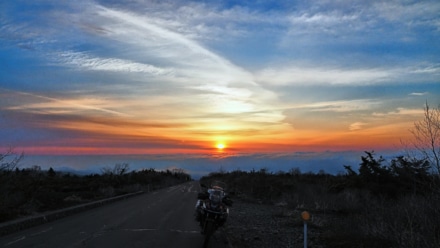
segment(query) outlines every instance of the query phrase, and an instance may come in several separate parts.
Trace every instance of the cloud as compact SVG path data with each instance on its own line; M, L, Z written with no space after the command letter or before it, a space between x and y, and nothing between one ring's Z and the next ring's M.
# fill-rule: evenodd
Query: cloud
M383 102L377 100L371 99L357 99L353 100L349 100L327 101L319 101L301 104L293 105L286 105L285 108L287 110L293 110L297 112L305 112L309 113L318 112L344 113L349 112L356 112L375 109L383 104Z
M438 66L434 65L389 66L385 66L373 68L367 67L361 67L355 68L348 66L341 65L337 66L331 65L320 65L319 62L314 66L301 65L295 64L274 66L268 67L255 73L259 83L266 85L276 85L280 86L285 85L333 85L337 86L342 85L371 85L394 84L403 82L420 83L424 83L427 81L435 81L439 74Z
M128 60L113 58L106 58L92 57L88 55L83 52L74 52L68 51L59 54L60 58L60 62L65 64L74 66L88 70L104 71L127 72L140 72L149 74L154 75L167 75L172 73L172 71L168 69L164 68L160 68L149 64L139 63Z
M96 10L95 23L103 23L101 28L112 31L106 36L115 39L120 42L134 45L145 48L150 48L145 52L160 58L170 59L174 58L181 64L190 64L195 63L199 66L203 65L200 61L213 63L217 66L223 66L227 67L232 66L229 62L208 50L186 36L168 29L165 27L161 26L162 22L153 19L145 15L142 16L101 6L96 6ZM187 60L179 55L189 55L194 59L198 58L200 60ZM144 50L140 52L145 54ZM165 47L168 49L160 49Z
M242 5L238 3L233 6L227 7L221 3L183 2L169 1L151 2L145 3L140 3L133 5L114 6L117 9L124 10L135 13L139 15L144 15L146 10L150 19L153 24L183 35L191 39L201 41L222 41L240 37L241 38L250 35L257 30L250 32L249 27L257 26L261 29L268 27L274 28L284 21L286 16L277 11L268 12L263 9L257 9Z
M366 123L360 122L356 122L351 124L350 123L349 129L350 131L354 131L362 129L364 125L365 127Z
M421 116L423 113L423 109L420 108L416 109L400 108L402 107L398 108L393 111L382 113L376 112L372 113L372 116L379 117L401 116Z
M330 67L308 67L294 65L289 66L266 68L257 74L258 81L265 84L284 85L317 85L321 84L340 85L344 85L375 84L386 81L389 81L395 74L393 70L388 70L383 68L367 69L334 68Z
M422 1L410 3L399 1L384 1L362 2L355 2L349 5L342 1L317 1L310 5L306 4L302 6L302 11L294 12L290 15L289 19L291 23L290 34L308 34L319 35L326 34L338 38L356 40L361 40L365 33L374 34L383 34L389 37L390 33L397 35L399 39L407 34L418 32L414 27L418 28L422 27L439 28L439 20L438 13L440 10L440 3L431 1Z
M97 144L103 144L114 138L123 144L124 136L164 141L157 146L181 147L172 142L183 140L197 140L196 145L224 136L230 140L249 140L267 148L273 146L292 149L305 140L307 144L337 140L336 134L367 127L369 131L383 120L390 126L409 122L411 110L416 108L418 97L428 94L434 99L439 93L434 89L440 75L437 40L439 32L439 4L431 1L411 2L392 1L354 2L348 5L345 1L283 2L272 4L249 2L231 5L220 2L134 1L129 2L80 0L75 2L63 3L55 1L44 7L37 8L32 4L2 3L0 19L0 42L6 65L0 68L2 83L18 91L6 99L0 99L2 108L20 115L29 114L28 124L40 128L46 123L56 124L54 130L65 142L70 134L85 137L96 131Z
M116 143L125 144L124 136L136 135L155 141L152 137L169 142L169 147L176 147L175 140L193 139L210 140L221 134L230 138L244 134L260 135L270 126L282 125L283 116L282 111L271 107L271 102L276 99L275 94L255 83L252 73L234 64L227 59L206 47L186 31L170 28L170 23L153 15L138 14L134 12L90 3L84 11L67 13L65 21L56 25L67 25L78 33L64 41L64 36L57 37L56 32L51 34L69 46L46 47L40 54L47 55L50 59L47 65L59 73L61 67L67 75L73 75L73 80L57 77L57 84L64 84L75 91L65 91L61 93L20 93L21 98L29 97L25 103L16 103L9 107L9 111L26 112L38 117L42 122L51 120L51 127L60 134L60 140L72 133L79 137L88 136L96 138L96 143L102 144L106 142L105 134L113 137Z
M391 21L393 22L404 23L406 27L421 26L430 26L439 28L439 24L438 22L439 18L438 14L440 11L440 3L433 1L416 1L411 3L407 3L399 1L379 1L372 5L373 9L377 14L380 17L385 20Z
M427 95L430 93L428 92L412 92L414 93L410 93L409 95L414 96L422 96Z
M52 114L60 114L77 113L80 111L91 111L100 112L117 116L127 116L126 114L109 109L101 106L107 105L101 100L95 99L60 99L37 94L20 91L16 91L6 90L11 95L8 97L14 96L15 99L22 99L22 101L16 102L10 106L4 106L4 109L11 110L17 110L21 112L37 113Z
M342 27L342 25L347 26L351 29L361 29L358 27L353 27L353 23L358 22L357 25L359 25L359 18L358 13L352 13L348 14L337 11L332 11L330 12L320 12L314 13L310 12L306 13L296 13L290 16L289 20L291 24L291 28L289 32L290 35L309 34L328 34L337 35Z
M247 72L229 62L229 61L214 53L204 47L196 41L188 37L184 34L168 29L164 21L145 15L138 15L134 13L108 8L101 6L95 6L89 10L90 19L98 29L112 30L104 34L100 33L96 34L99 38L108 40L108 42L116 42L125 46L125 53L129 52L135 62L134 64L130 61L126 61L116 56L127 56L118 51L114 60L99 61L105 64L123 64L128 62L136 68L141 64L147 64L147 68L141 67L147 70L154 69L152 70L162 69L160 65L167 63L167 70L172 70L176 80L183 78L193 78L187 83L199 85L201 80L215 80L223 85L231 83L231 80L236 78L243 79L242 83L253 84L250 80ZM142 61L150 61L146 63Z
M308 103L307 108L311 108L314 111L320 111L343 112L356 112L366 110L370 110L375 108L381 104L381 103L382 102L371 99L355 99L357 100L334 101L324 102L320 102L309 104Z
M131 60L117 58L124 54L115 54L113 59L104 59L80 53L68 52L65 57L69 58L68 63L98 70L130 70L148 72L160 77L160 88L179 87L183 89L182 93L192 93L191 98L180 98L181 105L190 105L196 100L200 110L204 109L208 112L225 113L251 113L267 106L276 97L273 93L256 84L251 73L235 65L228 60L206 48L186 34L168 28L170 23L153 16L139 15L125 11L99 6L89 9L91 21L100 29L111 30L111 32L97 33L96 36L123 44L126 50L134 54ZM166 91L162 93L176 95L174 91ZM167 64L166 69L159 65ZM148 63L142 62L148 60Z

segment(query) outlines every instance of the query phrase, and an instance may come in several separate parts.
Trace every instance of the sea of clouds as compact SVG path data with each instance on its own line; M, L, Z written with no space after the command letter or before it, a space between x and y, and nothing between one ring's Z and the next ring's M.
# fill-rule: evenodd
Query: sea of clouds
M191 154L135 155L33 155L25 156L19 164L19 168L24 168L31 167L36 165L45 170L51 167L56 171L62 171L80 174L86 174L101 173L102 168L111 167L117 164L128 163L131 171L136 170L148 169L152 168L158 171L177 168L182 169L188 173L195 179L213 172L225 172L237 170L246 171L265 169L270 173L287 172L293 169L298 169L303 173L311 172L314 173L325 172L331 174L336 174L345 172L344 165L348 165L357 170L361 161L361 157L366 153L359 151L334 152L328 151L326 152L265 153L253 154L243 154L217 153L198 155ZM378 157L391 158L399 155L395 153L385 153L387 154L376 153Z

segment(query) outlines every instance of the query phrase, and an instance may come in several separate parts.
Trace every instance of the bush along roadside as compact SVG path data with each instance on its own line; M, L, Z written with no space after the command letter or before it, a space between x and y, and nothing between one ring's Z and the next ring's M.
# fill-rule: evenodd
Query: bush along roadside
M146 169L138 171L127 172L129 167L124 166L125 170L104 170L102 174L94 174L83 176L76 175L68 173L57 172L51 168L47 171L41 170L37 165L32 168L8 170L4 170L0 171L0 211L0 223L41 213L94 202L105 199L136 192L143 191L149 191L181 183L192 179L189 175L180 170L172 171L157 171L153 169ZM116 169L123 168L119 166L115 166Z
M346 172L338 175L331 175L324 172L316 173L302 173L297 169L293 169L289 172L270 173L266 168L256 171L238 171L213 173L200 179L205 185L214 180L224 181L229 187L228 191L242 204L238 207L239 213L235 213L232 207L230 221L231 239L244 245L248 241L252 241L273 240L262 236L277 233L297 233L293 221L302 210L309 210L313 216L310 226L315 247L426 247L431 248L440 247L440 184L438 174L431 174L429 163L423 160L417 160L400 157L387 161L381 157L377 158L373 152L367 152L362 156L358 171L354 171L350 166L345 166ZM270 216L255 218L256 222L245 221L253 215L245 212L262 208L270 209L270 211L255 211L262 215ZM280 235L280 245L291 244L287 235ZM271 227L269 232L262 232L255 236L254 231L266 226ZM261 242L254 247L270 247ZM281 224L287 221L283 218L293 222L287 225ZM235 223L234 215L241 220ZM241 222L251 223L241 226ZM240 211L240 207L248 209ZM272 212L278 211L279 215ZM249 215L245 218L239 217Z

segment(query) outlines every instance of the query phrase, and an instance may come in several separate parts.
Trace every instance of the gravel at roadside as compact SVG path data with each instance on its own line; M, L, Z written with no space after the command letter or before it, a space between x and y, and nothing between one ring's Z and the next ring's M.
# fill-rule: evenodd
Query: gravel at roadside
M273 247L303 247L304 237L304 226L300 216L302 211L295 209L288 209L285 204L269 205L262 204L244 201L239 199L235 199L233 207L230 208L230 214L227 224L224 228L231 242L233 247L250 247L254 248ZM320 239L322 222L318 217L312 215L312 219L308 226L308 247L324 247Z

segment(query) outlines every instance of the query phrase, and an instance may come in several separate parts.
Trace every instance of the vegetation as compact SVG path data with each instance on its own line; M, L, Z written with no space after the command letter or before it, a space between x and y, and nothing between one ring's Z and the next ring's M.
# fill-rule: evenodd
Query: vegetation
M284 205L291 209L308 210L314 215L320 215L327 220L323 226L314 226L311 222L312 228L321 228L323 232L323 238L328 247L440 247L440 193L440 189L433 186L438 185L438 177L429 173L430 167L426 160L414 160L404 157L398 157L387 162L382 157L376 158L373 152L366 152L366 156L362 156L360 166L357 172L346 165L346 174L332 175L321 172L316 174L312 173L301 173L297 168L288 172L270 173L265 169L250 172L240 171L213 173L200 179L205 184L214 180L220 180L230 185L229 190L242 199L262 204Z
M129 164L116 164L113 168L107 167L102 169L103 174L93 174L85 176L80 176L68 173L58 172L51 168L47 171L41 170L40 166L33 166L32 168L20 169L16 165L23 155L14 155L13 151L9 151L4 155L0 155L0 162L1 166L0 173L0 222L11 220L20 217L40 212L58 209L84 203L133 192L154 190L190 180L190 176L182 170L177 169L175 170L157 171L153 169L147 169L129 172Z
M422 156L408 155L395 157L389 161L371 151L362 156L358 169L354 169L350 166L344 166L346 172L336 175L331 175L321 171L317 173L301 173L300 168L293 168L288 172L273 173L264 168L257 171L220 171L201 178L201 183L208 184L214 180L224 181L229 186L227 190L244 200L264 204L273 204L299 210L308 210L315 216L322 216L326 220L318 225L312 217L311 228L321 228L326 247L440 247L440 168L439 164L440 144L440 121L439 108L430 109L426 104L424 119L416 123L412 132L414 136L414 149ZM156 171L152 169L129 172L129 164L120 164L102 169L102 174L80 176L58 172L50 168L47 172L36 166L26 169L20 169L16 166L22 157L9 150L4 155L0 154L0 216L0 222L26 215L141 190L152 190L190 180L189 176L181 170Z
M322 171L318 173L302 173L297 167L288 172L269 173L268 169L254 170L249 172L239 171L213 173L200 179L206 184L213 180L222 180L230 186L229 190L241 199L262 204L272 204L298 210L308 210L315 216L321 216L315 221L326 220L318 224L311 221L311 228L321 228L322 238L327 247L424 247L428 248L440 247L440 168L439 164L440 144L440 108L430 109L427 103L424 110L424 119L415 123L411 131L414 136L413 149L416 153L407 152L407 156L399 156L389 161L371 151L362 156L358 169L354 170L351 166L344 166L346 172L335 176Z
M427 102L424 109L424 118L421 120L414 123L414 127L410 131L413 135L414 139L412 142L412 146L426 159L431 163L436 173L440 176L440 107L434 108L430 108Z

